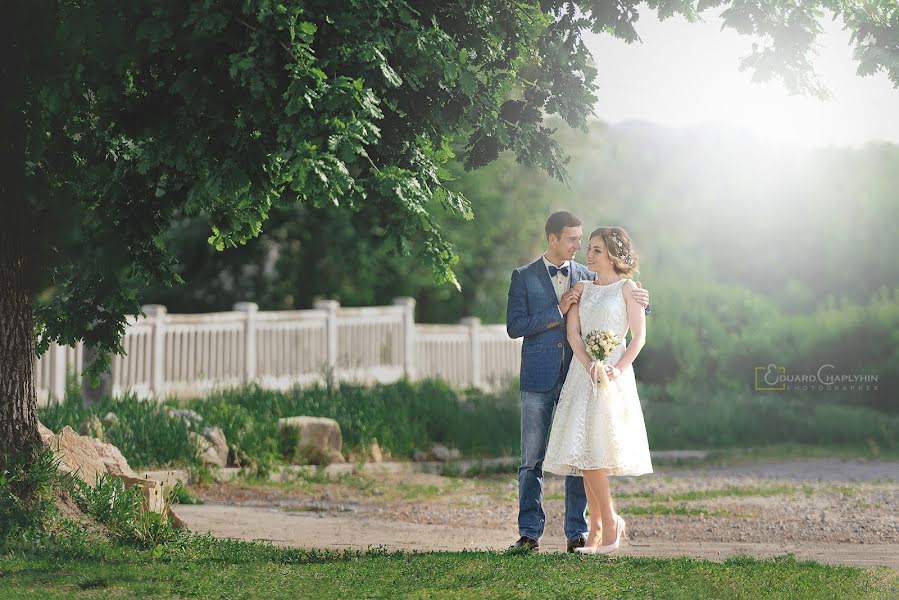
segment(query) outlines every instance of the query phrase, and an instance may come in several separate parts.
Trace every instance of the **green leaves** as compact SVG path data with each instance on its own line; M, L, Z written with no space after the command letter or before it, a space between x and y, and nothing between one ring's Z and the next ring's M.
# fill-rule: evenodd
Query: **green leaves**
M569 127L584 128L594 106L596 69L581 37L584 30L602 31L635 42L640 2L486 0L474 3L457 0L308 1L254 2L221 5L198 0L160 4L92 0L61 4L47 35L28 50L36 57L28 85L33 101L27 108L30 197L41 198L41 209L66 204L77 208L44 236L53 248L40 266L50 281L34 312L44 340L85 341L105 351L116 351L126 315L140 312L134 286L180 281L175 267L185 258L163 244L164 234L188 218L204 218L209 230L200 236L219 250L237 247L259 234L273 206L297 201L359 213L403 253L413 249L433 265L435 279L458 286L452 269L457 259L431 212L438 207L469 220L473 215L467 198L447 188L448 139L468 140L459 157L469 169L482 167L508 151L519 161L565 181L567 159L543 117L556 113ZM885 69L899 82L899 59L896 52L897 10L893 2L751 2L650 0L647 10L694 19L703 8L723 6L726 26L769 39L742 63L760 78L783 77L792 89L821 93L808 59L824 6L841 14L853 31L862 74Z

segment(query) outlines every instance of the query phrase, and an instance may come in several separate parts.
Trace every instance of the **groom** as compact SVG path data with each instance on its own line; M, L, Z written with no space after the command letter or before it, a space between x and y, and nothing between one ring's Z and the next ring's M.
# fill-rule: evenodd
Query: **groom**
M572 260L581 247L582 233L581 221L570 212L562 211L551 214L546 223L547 250L541 258L512 272L507 308L507 332L512 339L523 337L520 378L521 402L521 463L519 469L519 507L518 522L520 539L511 547L538 550L546 519L543 503L543 463L553 415L572 357L572 351L567 341L564 321L568 310L580 300L580 293L574 286L580 280L595 280L596 274ZM565 531L568 553L584 545L588 529L585 514L587 503L582 476L565 476ZM649 294L638 286L633 293L635 299L648 310Z

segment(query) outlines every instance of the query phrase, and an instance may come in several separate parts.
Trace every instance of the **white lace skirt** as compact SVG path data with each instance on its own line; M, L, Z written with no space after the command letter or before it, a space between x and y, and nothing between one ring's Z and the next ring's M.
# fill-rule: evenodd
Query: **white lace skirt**
M544 471L564 475L582 475L582 470L607 469L609 475L641 475L653 472L644 420L632 367L624 370L616 380L611 381L608 392L599 382L594 390L590 375L578 359L573 359L554 414L543 466Z

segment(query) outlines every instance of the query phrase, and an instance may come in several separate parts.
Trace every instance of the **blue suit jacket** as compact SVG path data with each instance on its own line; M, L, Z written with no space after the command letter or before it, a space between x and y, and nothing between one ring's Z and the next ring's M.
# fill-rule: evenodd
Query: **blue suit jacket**
M507 303L507 333L512 338L524 337L521 353L520 390L525 391L541 392L550 390L557 382L561 374L566 373L573 355L567 337L563 318L560 314L555 291L542 257L532 263L513 270ZM582 280L595 280L596 275L580 264L570 260L570 288Z

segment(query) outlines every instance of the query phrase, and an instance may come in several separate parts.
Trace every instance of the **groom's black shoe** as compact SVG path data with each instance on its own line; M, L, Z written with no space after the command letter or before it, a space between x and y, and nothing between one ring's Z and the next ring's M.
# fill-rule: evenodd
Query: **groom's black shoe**
M586 539L582 537L579 537L572 540L569 540L567 544L567 552L574 553L576 548L580 547L584 547L586 543Z
M533 551L539 551L539 544L538 540L525 536L521 536L519 540L513 544L510 548L510 550L523 549Z

